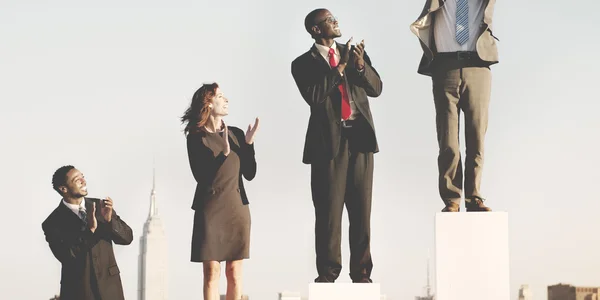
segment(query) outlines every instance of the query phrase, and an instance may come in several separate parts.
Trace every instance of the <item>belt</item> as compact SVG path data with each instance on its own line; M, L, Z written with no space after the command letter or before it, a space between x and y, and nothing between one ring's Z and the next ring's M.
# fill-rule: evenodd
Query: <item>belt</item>
M442 52L435 54L436 57L452 59L459 60L466 60L477 59L479 58L477 52L473 51L457 51L455 52Z
M353 119L355 120L345 120L341 121L341 124L342 128L351 128L357 124L358 123L358 119Z

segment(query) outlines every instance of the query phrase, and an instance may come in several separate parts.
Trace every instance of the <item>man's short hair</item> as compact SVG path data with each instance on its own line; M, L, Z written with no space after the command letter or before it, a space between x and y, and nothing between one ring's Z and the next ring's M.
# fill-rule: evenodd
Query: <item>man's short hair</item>
M316 24L315 20L318 15L322 12L324 11L328 11L327 9L323 8L319 8L312 11L305 17L305 22L304 20L306 32L307 31L312 36L313 32L312 34L311 28Z
M66 186L67 177L67 173L71 170L75 168L74 166L70 165L65 165L67 166L63 166L56 170L52 178L52 182L53 188L56 191L61 195L62 195L62 193L59 189L60 186Z

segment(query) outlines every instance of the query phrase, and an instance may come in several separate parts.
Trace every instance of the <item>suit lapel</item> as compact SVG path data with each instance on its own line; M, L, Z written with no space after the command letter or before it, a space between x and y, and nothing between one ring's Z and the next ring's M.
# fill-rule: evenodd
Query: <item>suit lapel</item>
M429 14L439 9L445 5L446 0L428 0L425 5L423 10L417 19L416 23L423 18Z
M64 200L61 200L57 208L57 209L59 213L59 218L58 222L65 224L68 226L78 226L83 225L83 221L69 208L62 202Z
M432 12L439 9L440 8L445 5L446 0L432 0L431 3L430 12Z
M495 4L495 0L489 0L486 5L485 11L484 14L484 23L488 25L488 28L492 23L492 17L494 9Z
M314 59L318 61L317 62L328 69L331 69L331 66L330 66L328 61L325 60L318 50L315 44L314 46L314 43L310 50L310 52Z

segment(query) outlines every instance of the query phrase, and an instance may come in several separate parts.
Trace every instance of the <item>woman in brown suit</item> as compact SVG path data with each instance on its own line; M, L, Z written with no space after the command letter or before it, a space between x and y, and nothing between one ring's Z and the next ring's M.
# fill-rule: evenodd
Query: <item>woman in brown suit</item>
M191 250L191 262L203 262L204 280L204 300L217 300L219 296L218 289L220 273L220 262L226 261L227 292L226 300L240 300L242 295L242 259L249 259L249 250L251 219L246 195L243 184L242 176L247 180L252 180L256 173L256 163L253 142L260 120L256 118L254 126L249 125L246 133L237 127L226 126L222 118L228 114L228 99L224 97L217 83L205 84L197 90L192 99L191 104L181 119L186 126L184 130L187 136L187 149L191 170L197 183L192 209L195 210Z

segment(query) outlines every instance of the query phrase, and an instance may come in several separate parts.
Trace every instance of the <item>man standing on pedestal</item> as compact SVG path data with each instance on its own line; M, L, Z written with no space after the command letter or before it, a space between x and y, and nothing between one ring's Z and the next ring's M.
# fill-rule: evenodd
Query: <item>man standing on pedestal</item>
M484 153L484 140L488 122L488 109L491 91L491 75L490 66L498 62L498 53L495 38L492 33L492 18L495 0L427 0L423 11L417 20L411 24L411 30L418 38L424 52L417 73L432 77L434 98L436 113L437 136L439 147L438 165L439 169L439 193L445 205L443 212L459 212L463 190L463 173L459 142L459 129L460 111L464 112L465 118L466 156L465 160L464 181L465 204L467 211L492 211L484 203L480 190Z
M373 171L373 155L378 149L374 127L367 96L378 97L382 91L382 82L378 74L371 64L370 58L364 51L364 41L351 47L351 39L345 44L336 43L333 39L342 36L336 19L327 9L316 9L308 14L305 19L305 28L315 41L311 49L293 61L291 67L292 75L303 98L310 107L311 112L305 142L303 162L311 165L311 187L316 220L315 229L316 262L318 275L314 282L334 282L339 276L341 269L341 222L344 204L348 212L350 227L349 235L350 245L350 276L353 282L364 283L372 282L370 276L373 265L370 250L370 223Z

